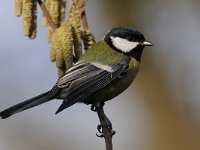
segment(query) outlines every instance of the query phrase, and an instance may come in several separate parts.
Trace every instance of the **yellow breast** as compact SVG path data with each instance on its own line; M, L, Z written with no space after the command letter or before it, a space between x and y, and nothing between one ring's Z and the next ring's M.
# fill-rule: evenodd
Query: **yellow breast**
M111 99L115 97L127 89L131 84L135 78L139 69L139 64L140 64L136 59L132 58L129 64L129 70L122 78L108 86L102 89L90 96L87 100L88 103L93 103L99 101L103 102Z

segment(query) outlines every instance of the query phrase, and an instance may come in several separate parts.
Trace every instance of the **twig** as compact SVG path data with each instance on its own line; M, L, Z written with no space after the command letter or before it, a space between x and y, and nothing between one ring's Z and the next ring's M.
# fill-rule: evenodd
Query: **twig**
M57 28L52 19L45 6L43 2L41 1L43 0L37 0L39 5L40 5L42 11L44 15L47 19L47 20L53 31L57 30L55 29Z
M101 129L103 130L98 132L103 133L100 135L96 135L99 137L104 137L106 145L106 150L113 150L112 141L112 137L115 133L116 132L112 130L112 125L110 121L105 114L103 109L103 105L102 107L96 107L96 110L100 121L100 125L98 125L98 130L102 130Z
M82 21L83 29L88 29L89 28L88 25L86 14L85 9L82 13L81 17Z

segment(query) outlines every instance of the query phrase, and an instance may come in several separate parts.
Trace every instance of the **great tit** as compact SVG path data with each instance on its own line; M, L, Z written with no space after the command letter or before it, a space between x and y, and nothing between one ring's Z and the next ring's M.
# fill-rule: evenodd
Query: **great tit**
M52 89L44 93L20 103L9 108L1 112L0 113L1 118L5 119L12 115L25 110L44 103L54 99L59 99L63 100L61 105L56 112L56 114L76 103L81 102L86 104L90 104L94 105L99 103L103 103L115 97L121 93L128 88L136 76L139 69L140 64L140 60L143 50L144 46L153 46L150 42L146 41L142 33L138 31L132 29L121 27L116 27L106 34L103 40L100 41L93 45L80 59L76 64L67 71L64 76L58 79L58 80Z

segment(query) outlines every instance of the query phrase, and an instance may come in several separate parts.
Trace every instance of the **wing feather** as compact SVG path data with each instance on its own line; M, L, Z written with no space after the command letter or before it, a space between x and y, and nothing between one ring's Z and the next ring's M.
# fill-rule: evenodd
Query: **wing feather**
M92 69L94 71L87 72L86 76L82 76L82 77L76 80L70 85L68 91L67 89L67 93L68 93L66 98L63 102L61 106L59 108L56 113L58 113L64 109L72 105L77 102L82 102L86 98L95 92L108 85L113 81L117 79L123 71L124 65L120 63L119 64L113 65L111 66L113 70L113 72L109 72L100 68L98 68L97 67L90 64L90 68L95 68L97 69Z
M70 69L70 70L66 72L66 74L57 81L56 85L61 88L63 88L69 86L72 82L73 81L74 81L82 77L86 76L90 73L92 73L100 69L98 69L98 68L94 66L89 63L80 63L82 64L78 64L78 68L76 65L71 68L73 69Z

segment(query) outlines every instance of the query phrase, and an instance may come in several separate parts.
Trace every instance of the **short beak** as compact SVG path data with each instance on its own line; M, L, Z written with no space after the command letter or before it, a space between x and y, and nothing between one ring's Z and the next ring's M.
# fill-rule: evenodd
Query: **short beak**
M140 45L147 46L153 46L153 44L151 42L145 41Z

